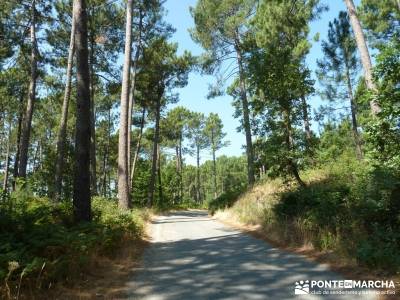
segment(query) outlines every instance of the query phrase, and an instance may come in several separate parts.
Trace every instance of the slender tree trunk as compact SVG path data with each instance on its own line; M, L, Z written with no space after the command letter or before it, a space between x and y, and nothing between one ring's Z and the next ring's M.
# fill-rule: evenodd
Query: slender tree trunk
M285 131L286 131L285 136L286 144L288 152L287 165L289 170L292 174L301 187L305 187L306 185L302 180L299 174L297 164L291 157L291 153L293 152L293 143L292 130L290 116L289 109L284 109L283 115L284 113Z
M37 52L36 29L36 0L32 0L32 13L30 30L31 48L31 69L29 89L29 96L23 123L21 140L20 155L20 159L18 175L20 177L25 178L26 176L28 160L28 155L30 140L31 128L34 105L36 101L36 91L37 69L37 62L38 56Z
M11 121L9 124L9 128L8 135L6 152L5 167L3 182L3 193L7 193L8 189L9 170L10 158L11 137Z
M107 165L108 151L107 146L103 154L103 162L102 171L101 188L101 192L103 197L106 197L106 183Z
M152 165L151 174L148 193L147 206L149 207L153 206L154 198L155 178L157 169L157 147L159 139L159 126L160 116L161 102L160 104L161 99L161 95L160 95L157 100L156 109L156 119L154 136L153 143L153 148Z
M199 145L196 145L196 159L197 163L196 174L196 202L199 203L200 201L200 149Z
M372 73L372 65L370 56L364 34L362 30L361 24L358 18L353 0L344 0L345 4L346 4L350 20L353 30L355 37L356 43L360 53L360 56L364 71L364 75L367 87L369 90L376 91L376 86L373 80ZM370 103L371 110L374 115L381 111L379 104L373 99Z
M400 0L396 0L397 5L399 12L400 10Z
M306 133L306 149L309 154L311 153L312 134L311 129L308 112L308 107L305 96L303 96L301 97L302 105L303 117L305 133Z
M356 155L358 160L361 160L363 156L360 137L358 132L357 111L357 105L354 98L352 84L350 78L350 72L348 67L346 63L346 79L348 91L348 94L350 102L352 122L352 128L353 136L356 148Z
M77 98L75 149L75 168L74 173L73 196L74 215L76 222L91 220L91 205L90 182L90 100L90 79L88 57L88 36L87 25L86 0L74 0L74 16L76 24L75 42L76 50Z
M133 63L132 77L129 98L128 121L128 128L129 132L128 137L128 174L132 174L133 162L131 158L131 150L132 124L133 110L135 98L136 81L137 65L139 59L141 47L142 20L143 16L140 10L139 30L138 43ZM129 181L130 187L132 183L132 177Z
M143 134L143 131L145 123L145 118L146 108L143 108L142 113L140 126L140 130L138 138L134 156L134 159L133 159L130 177L131 186L133 184L134 174L135 176L136 167L140 151L141 147L141 143Z
M68 117L68 113L71 90L72 76L73 61L75 49L75 44L74 40L75 36L75 21L73 15L72 20L71 29L69 50L67 66L66 77L66 83L62 108L60 126L57 137L57 153L55 173L55 197L57 201L61 198L62 186L62 177L63 171L65 150L66 134Z
M129 98L130 76L131 53L132 49L132 37L133 1L129 0L127 2L125 47L125 54L123 70L123 74L121 98L121 106L119 134L118 164L118 191L119 207L122 209L129 209L131 205L129 186L130 186L129 181L128 140L128 135L131 133L128 127L129 115Z
M182 183L181 172L180 165L181 167L180 159L180 155L179 150L180 152L179 140L176 146L175 145L176 163L176 172L178 177L179 183L178 182L179 186L178 197L179 201L181 201L181 189Z
M243 67L243 61L241 51L237 40L235 47L237 56L237 60L239 68L240 99L241 97L243 116L244 126L246 138L246 147L247 161L248 177L248 181L249 185L253 185L255 181L254 170L254 157L251 132L249 111L246 88L244 72Z
M161 150L160 145L158 142L157 149L157 166L158 182L158 186L159 198L160 204L163 203L163 189L162 185L161 168Z
M215 147L213 150L213 169L214 185L214 199L216 199L218 195L217 192L217 173L216 162Z
M107 137L105 153L103 169L103 181L102 179L103 185L103 193L104 197L107 197L107 177L109 166L109 161L111 137L112 124L111 119L111 111L112 107L109 107L108 112L108 122Z
M18 172L20 156L20 150L21 136L23 117L23 108L22 110L24 96L25 95L21 94L20 99L20 106L18 120L17 134L16 149L15 157L14 162L13 171L12 190L15 191L16 187L16 180L18 176Z
M217 176L216 159L216 148L215 143L214 130L211 130L211 144L212 150L213 166L213 170L214 188L214 199L218 198L217 197Z
M180 192L179 199L181 203L182 201L184 196L184 192L183 175L183 166L182 149L182 132L179 139L179 154L180 172Z

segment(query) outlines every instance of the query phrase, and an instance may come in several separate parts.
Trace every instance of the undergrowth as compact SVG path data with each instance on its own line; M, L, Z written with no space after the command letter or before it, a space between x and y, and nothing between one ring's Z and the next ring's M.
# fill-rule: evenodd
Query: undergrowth
M0 202L0 298L18 298L22 290L27 291L32 291L51 288L55 283L73 281L82 277L85 271L89 269L95 257L100 256L112 256L115 251L123 242L141 237L144 229L144 219L146 215L141 211L121 212L113 200L98 198L92 199L93 222L74 225L73 220L72 206L70 202L55 203L45 198L34 197L24 192L18 192Z
M303 188L293 184L286 184L281 180L277 179L264 182L257 185L238 197L222 196L209 206L212 213L216 212L222 217L233 218L242 223L260 225L271 240L289 245L299 246L310 245L316 249L324 251L332 251L349 261L374 269L378 269L391 274L400 273L400 179L397 172L373 167L363 162L345 160L341 163L337 162L325 165L319 169L306 171L303 176L307 183L307 187Z

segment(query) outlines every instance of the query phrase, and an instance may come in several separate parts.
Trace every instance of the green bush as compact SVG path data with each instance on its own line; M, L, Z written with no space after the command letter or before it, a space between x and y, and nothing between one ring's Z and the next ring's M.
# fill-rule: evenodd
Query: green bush
M389 168L376 166L366 160L359 161L344 153L334 161L327 162L319 170L310 170L302 175L308 183L306 187L291 185L284 186L278 181L267 183L264 187L265 191L271 190L263 193L257 192L263 189L262 184L250 191L237 202L238 194L225 194L210 203L209 208L212 213L219 209L229 208L233 205L229 212L249 224L257 223L262 225L268 234L278 241L300 246L306 243L312 243L316 249L335 251L358 261L361 265L393 272L400 272L400 174ZM262 214L259 209L265 209Z
M52 283L62 280L68 280L81 274L95 255L111 255L124 241L140 237L143 233L143 219L140 211L123 212L119 210L116 203L112 200L100 198L94 198L92 202L93 222L74 225L71 202L65 202L58 204L52 202L48 199L29 196L26 192L18 192L0 204L0 281L4 283L0 292L9 294L10 287L22 284L34 288L47 287Z

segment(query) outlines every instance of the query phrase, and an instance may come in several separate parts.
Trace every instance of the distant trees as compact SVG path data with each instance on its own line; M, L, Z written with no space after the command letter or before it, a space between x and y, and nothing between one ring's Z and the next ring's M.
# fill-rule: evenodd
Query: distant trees
M119 197L121 210L126 210L134 205L197 202L223 197L223 193L238 191L255 181L255 165L259 170L259 178L281 176L306 188L301 171L345 155L349 160L357 156L363 162L394 169L398 164L398 132L397 85L399 14L397 1L362 0L357 12L353 2L346 0L348 16L343 12L331 23L328 34L323 43L319 76L326 98L349 100L352 119L338 121L335 110L311 112L310 101L315 93L315 85L306 59L311 45L309 22L315 20L324 9L317 0L220 1L200 0L191 11L196 26L191 32L194 41L204 48L205 54L195 59L188 51L178 55L178 46L169 41L174 29L163 20L164 13L163 2L156 0L130 1L79 1L71 18L71 0L31 0L27 2L3 1L0 5L0 118L1 180L8 193L18 187L18 176L23 177L23 187L37 195L55 197L61 202L73 198L77 220L90 220L90 196ZM170 107L180 99L176 89L187 85L189 71L199 69L202 74L214 74L217 80L210 90L209 97L221 95L223 89L232 97L236 116L245 139L245 157L235 158L218 157L226 143L222 120L215 113L206 116L179 106ZM357 47L366 70L366 82L359 81ZM376 68L372 69L366 42L366 36L376 52ZM126 46L124 70L121 74L119 60ZM373 116L368 116L367 100L372 102ZM90 163L90 176L87 172L88 159ZM80 15L79 26L74 18Z
M188 126L188 136L190 140L190 145L195 155L196 159L196 192L195 200L200 203L201 197L201 192L200 169L200 154L201 150L207 148L209 144L204 131L205 123L205 116L201 113L192 113L189 119Z
M340 11L338 19L334 19L334 21L329 23L328 40L322 42L322 50L324 54L324 58L317 61L320 69L318 72L320 80L325 86L325 90L324 94L327 99L333 101L340 99L349 99L350 105L352 127L357 156L360 160L363 155L362 153L361 142L358 130L357 111L357 105L354 93L355 79L358 69L358 58L356 55L356 46L352 34L350 25L348 19L347 13Z
M254 171L254 156L252 142L250 112L249 108L248 93L246 85L245 60L246 49L249 32L249 24L250 16L254 14L256 1L252 0L226 0L222 1L204 0L200 0L191 11L195 23L195 27L192 31L192 38L203 47L206 51L204 58L203 66L206 72L216 74L222 76L219 80L223 83L233 75L237 75L242 116L246 140L246 150L248 169L248 184L253 184L255 180ZM225 69L225 61L234 61L234 67ZM223 67L224 71L220 72Z
M223 140L227 134L223 132L223 125L222 121L217 114L211 112L205 121L204 134L207 139L207 143L211 148L213 167L214 189L214 198L217 198L218 194L217 185L217 176L216 155L216 151L227 145Z

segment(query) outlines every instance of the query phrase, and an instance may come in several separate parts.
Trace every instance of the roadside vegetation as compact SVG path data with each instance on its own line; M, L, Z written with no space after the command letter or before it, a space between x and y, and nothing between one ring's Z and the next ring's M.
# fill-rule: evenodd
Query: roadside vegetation
M32 290L48 289L58 282L69 282L87 275L96 257L113 255L127 241L141 240L148 211L210 207L211 212L224 211L244 222L260 224L273 238L296 244L309 244L318 249L336 252L372 269L379 268L394 273L399 272L400 226L400 10L399 1L363 0L359 1L345 0L329 24L326 34L311 33L313 24L325 15L328 4L339 1L300 0L199 0L189 9L194 22L190 31L191 39L205 51L196 57L170 40L176 30L165 21L165 0L33 0L27 1L1 0L0 5L0 178L0 297L15 298ZM216 76L207 96L212 99L227 93L231 98L241 135L234 136L244 142L243 153L236 157L221 154L229 144L223 121L216 112L202 113L179 105L179 89L187 86L191 72ZM315 65L309 62L309 55L315 45L321 50Z
M35 197L25 191L18 191L8 198L3 200L0 206L0 295L2 299L15 299L22 295L33 297L40 291L44 291L54 288L59 282L71 285L84 279L86 273L90 272L101 257L113 257L116 251L126 243L137 241L143 237L144 231L144 224L149 215L143 210L134 210L127 212L120 211L114 201L98 197L93 199L93 222L76 224L74 220L72 206L70 202L55 203L49 199Z

